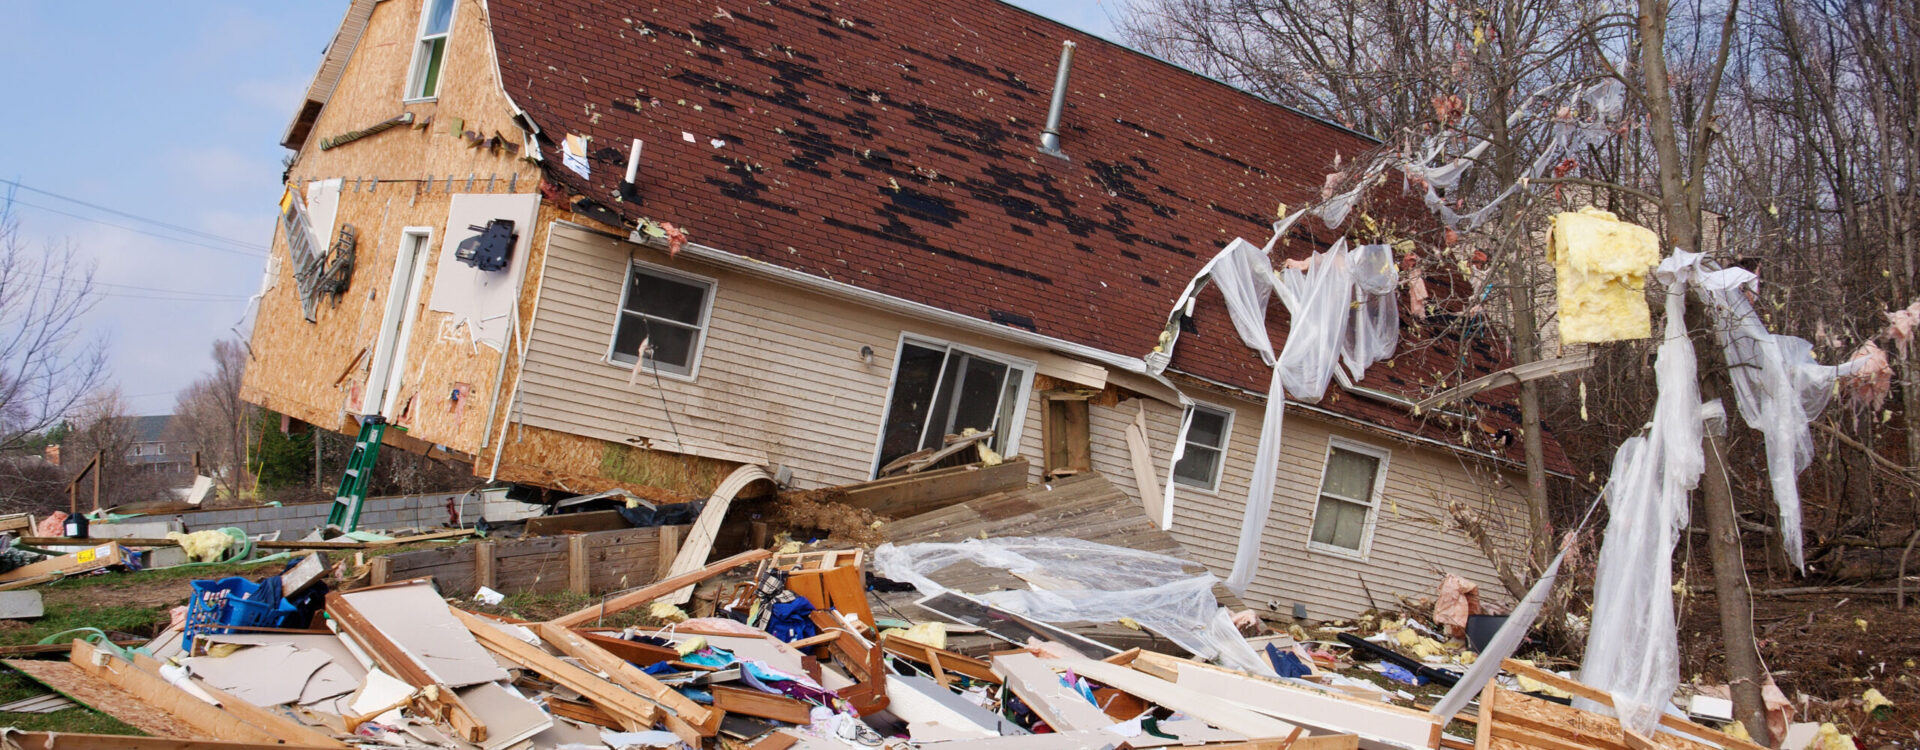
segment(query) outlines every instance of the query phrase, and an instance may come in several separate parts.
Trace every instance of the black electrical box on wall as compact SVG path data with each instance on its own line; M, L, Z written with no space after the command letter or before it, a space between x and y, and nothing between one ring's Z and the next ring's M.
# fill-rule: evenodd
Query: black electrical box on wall
M496 218L484 226L472 226L468 228L481 233L461 241L456 248L456 259L480 270L489 272L504 269L509 264L513 247L517 243L514 221Z

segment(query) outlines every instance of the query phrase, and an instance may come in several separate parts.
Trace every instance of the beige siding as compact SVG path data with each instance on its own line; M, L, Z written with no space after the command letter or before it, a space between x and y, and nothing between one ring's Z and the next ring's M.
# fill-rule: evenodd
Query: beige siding
M1481 485L1492 478L1485 469L1439 449L1353 429L1295 406L1286 414L1280 471L1273 505L1263 537L1262 562L1244 598L1253 607L1275 602L1283 613L1301 601L1315 620L1353 616L1369 608L1367 590L1382 607L1398 606L1398 597L1432 593L1442 572L1453 572L1480 583L1492 599L1505 597L1491 565L1472 542L1458 532L1445 530L1443 503L1453 498L1484 509L1507 525L1502 542L1517 546L1525 516L1523 501L1509 483L1496 490ZM1232 568L1262 415L1261 406L1244 400L1197 393L1193 396L1234 410L1230 446L1219 489L1211 493L1184 486L1176 486L1173 533L1191 553L1224 577ZM1308 550L1308 535L1330 436L1335 435L1391 452L1372 541L1365 559ZM1142 403L1146 404L1157 486L1165 486L1168 458L1179 428L1180 409L1158 401L1130 399L1115 407L1092 408L1093 466L1133 494L1133 475L1123 433ZM1492 508L1481 498L1493 493Z
M896 351L903 332L950 341L1031 360L1047 355L909 320L735 272L678 259L624 241L562 225L552 230L544 285L540 295L516 414L526 425L624 443L637 438L663 450L673 450L676 430L688 453L733 461L782 464L794 469L797 484L815 488L870 479ZM698 370L692 380L643 373L641 383L629 387L630 365L610 363L607 357L629 258L715 281L715 296ZM1036 452L1039 438L1036 397L1030 397L1018 456ZM863 346L873 349L872 363L863 362L859 353Z
M948 340L1034 361L1052 356L685 259L672 260L654 250L561 224L549 232L547 264L516 414L526 425L621 443L637 438L671 450L676 428L689 453L717 458L785 464L804 488L868 479L901 333ZM1366 588L1382 606L1434 590L1442 571L1459 573L1498 592L1492 568L1469 539L1440 527L1442 497L1477 503L1483 493L1467 465L1447 451L1359 431L1306 409L1289 410L1277 494L1264 542L1263 563L1245 599L1252 605L1306 603L1313 618L1349 617L1368 607ZM629 258L715 280L716 293L698 373L695 379L651 378L629 387L630 367L605 361ZM1330 434L1391 451L1376 528L1366 560L1307 550L1307 535ZM1192 554L1224 576L1231 569L1261 416L1259 405L1238 398L1194 393L1200 399L1235 411L1221 487L1214 494L1179 486L1172 532ZM1179 427L1179 407L1150 398L1090 408L1093 466L1130 494L1137 494L1123 431L1144 404L1159 485L1166 480L1167 460ZM1038 457L1043 439L1037 394L1030 394L1017 454ZM1524 518L1518 495L1509 489L1499 496L1497 515L1513 524ZM873 363L861 362L860 347L873 347Z

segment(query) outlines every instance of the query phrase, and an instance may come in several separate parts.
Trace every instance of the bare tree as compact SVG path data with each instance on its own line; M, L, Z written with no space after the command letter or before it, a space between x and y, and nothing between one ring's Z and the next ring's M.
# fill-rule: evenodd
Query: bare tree
M248 488L247 460L250 430L257 408L240 400L240 390L246 359L245 347L237 340L223 339L214 342L211 350L213 369L180 393L177 399L172 429L177 437L201 456L202 472L213 477L226 496L236 498Z
M12 213L11 196L0 197L0 452L13 451L56 424L101 384L105 371L104 341L83 339L82 316L94 306L93 268L70 249L39 246L26 242Z
M124 401L118 390L109 388L91 394L75 408L72 420L74 428L62 447L62 465L72 476L98 453L102 487L101 507L165 500L168 481L161 474L127 460L133 447L140 437L137 433L137 418L128 414ZM91 510L90 483L83 483L79 499L83 510Z

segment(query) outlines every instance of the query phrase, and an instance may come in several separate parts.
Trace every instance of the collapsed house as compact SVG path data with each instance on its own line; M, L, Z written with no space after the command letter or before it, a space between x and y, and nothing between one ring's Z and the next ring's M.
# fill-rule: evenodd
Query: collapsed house
M1379 145L1357 134L994 0L847 6L657 2L617 10L582 2L353 0L283 144L293 150L280 226L254 320L243 398L322 428L351 432L376 415L395 426L387 441L468 461L483 478L572 495L616 488L659 502L705 497L740 466L761 466L800 490L869 481L900 460L958 446L1026 464L1031 483L1096 471L1122 490L1194 557L1223 576L1243 551L1240 531L1265 409L1267 368L1237 340L1219 291L1204 288L1179 321L1181 343L1163 372L1148 365L1182 287L1235 235L1264 236L1276 203L1307 203L1329 164ZM1502 349L1486 336L1421 341L1315 404L1296 404L1281 439L1276 491L1244 597L1249 605L1321 619L1351 616L1400 594L1428 591L1436 568L1491 586L1498 578L1482 546L1457 526L1465 512L1494 549L1516 550L1529 535L1511 389L1495 389L1423 414L1411 406L1423 394L1504 368ZM1298 259L1321 247L1299 237L1279 252ZM1564 475L1568 463L1548 436L1548 469ZM1285 342L1288 316L1270 315L1268 336Z

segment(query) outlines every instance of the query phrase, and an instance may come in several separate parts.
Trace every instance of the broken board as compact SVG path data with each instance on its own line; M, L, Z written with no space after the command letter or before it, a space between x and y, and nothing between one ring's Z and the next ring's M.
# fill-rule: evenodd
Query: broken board
M19 660L5 660L5 664L68 698L113 717L144 732L158 736L212 739L174 716L129 693L88 675L77 666L67 662Z
M1031 639L1042 641L1057 641L1088 655L1109 655L1119 653L1119 649L1083 637L1057 627L1029 619L1005 610L999 609L962 594L950 591L921 599L916 602L920 607L955 621L980 627L989 634L1018 646L1025 647Z

